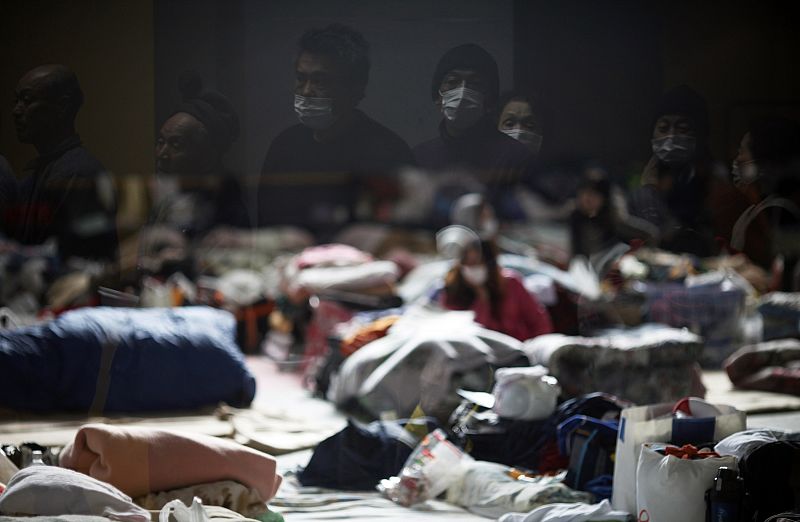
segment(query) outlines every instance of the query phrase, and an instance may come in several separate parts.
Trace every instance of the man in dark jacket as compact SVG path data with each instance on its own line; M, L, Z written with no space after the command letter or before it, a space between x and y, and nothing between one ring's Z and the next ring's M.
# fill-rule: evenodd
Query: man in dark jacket
M285 130L274 139L264 161L260 183L259 225L290 224L304 226L324 240L355 218L385 219L389 212L388 206L397 194L396 172L400 167L413 163L413 157L407 144L396 134L358 110L357 106L365 94L369 70L368 46L362 35L348 27L336 24L321 29L312 30L301 36L296 64L295 99L294 107L300 123Z
M20 183L16 205L6 215L14 237L24 244L40 244L52 237L56 238L60 256L64 259L72 257L111 260L117 257L117 244L115 195L112 181L102 164L83 147L75 128L75 119L83 101L83 94L75 74L64 65L45 65L36 68L24 75L17 85L13 116L18 138L23 143L33 144L39 155L25 167L25 175Z

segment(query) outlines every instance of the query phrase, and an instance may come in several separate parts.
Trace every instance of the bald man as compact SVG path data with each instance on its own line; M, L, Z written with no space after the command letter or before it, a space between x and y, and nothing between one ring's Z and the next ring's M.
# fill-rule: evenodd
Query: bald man
M64 65L43 65L28 72L19 81L16 91L16 101L12 113L19 142L33 145L39 155L26 166L14 210L9 217L15 238L26 244L40 244L52 237L56 239L60 256L65 260L71 257L111 260L117 256L117 240L115 214L115 199L112 181L101 163L84 148L75 129L75 120L83 101L83 94L75 74Z

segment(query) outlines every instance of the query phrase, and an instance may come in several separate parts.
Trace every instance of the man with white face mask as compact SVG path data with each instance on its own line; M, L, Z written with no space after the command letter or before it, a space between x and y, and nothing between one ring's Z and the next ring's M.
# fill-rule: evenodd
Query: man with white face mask
M435 106L442 116L438 136L415 147L414 154L420 166L428 170L434 175L457 172L463 191L451 186L441 190L434 207L441 212L431 217L434 225L445 225L450 206L461 194L475 191L475 181L484 186L487 199L495 208L500 219L505 221L525 219L525 215L515 198L515 191L520 185L532 183L535 160L530 151L521 143L499 131L492 119L499 95L499 72L495 60L486 50L475 44L463 44L447 51L439 61L431 82L431 93ZM438 201L445 197L450 201Z
M656 109L650 145L652 155L642 175L642 186L631 194L631 214L644 219L658 227L661 239L659 246L670 251L690 253L701 256L711 255L715 249L712 211L716 211L710 203L719 191L714 173L715 167L708 148L709 123L706 102L699 94L688 86L682 85L668 91L662 97Z
M285 130L274 139L265 158L261 176L258 213L260 225L292 224L306 227L324 241L355 218L381 219L388 214L387 206L396 195L396 170L414 162L410 149L400 137L356 108L365 95L369 70L368 44L361 34L346 26L334 24L322 29L311 30L301 37L295 66L294 109L299 123Z

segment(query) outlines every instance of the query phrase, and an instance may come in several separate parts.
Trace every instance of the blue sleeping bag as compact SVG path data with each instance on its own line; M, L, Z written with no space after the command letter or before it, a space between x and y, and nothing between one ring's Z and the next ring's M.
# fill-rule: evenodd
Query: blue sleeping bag
M229 312L206 307L190 307L167 309L101 308L80 309L66 313L49 323L0 333L0 407L37 412L73 411L100 413L191 409L223 402L238 407L249 406L255 394L256 382L245 366L243 357L235 341L235 319Z

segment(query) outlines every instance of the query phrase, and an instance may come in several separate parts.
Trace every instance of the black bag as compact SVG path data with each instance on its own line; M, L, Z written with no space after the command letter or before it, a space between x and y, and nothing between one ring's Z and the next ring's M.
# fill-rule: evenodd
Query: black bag
M740 473L744 481L747 498L745 504L746 520L761 522L775 515L786 512L797 511L800 505L800 436L791 440L783 440L765 443L742 457L739 463Z
M424 431L437 428L430 419L416 419L409 421L396 421L392 422L376 421L366 425L351 419L343 430L323 441L318 445L305 469L299 473L298 478L302 485L354 491L372 490L383 479L399 474L408 457L419 441L405 426L411 424L424 426Z
M450 418L450 425L456 437L455 442L471 456L477 460L489 461L534 471L545 472L566 468L569 462L567 455L560 455L557 437L557 425L575 415L583 415L600 419L618 419L619 412L630 404L611 395L602 393L593 393L563 402L548 419L527 421L497 418L497 415L474 413L481 409L466 399Z

